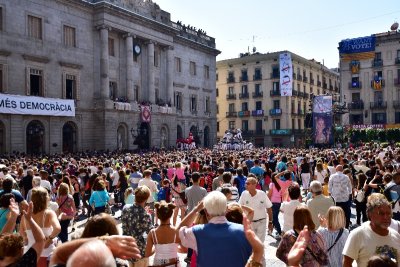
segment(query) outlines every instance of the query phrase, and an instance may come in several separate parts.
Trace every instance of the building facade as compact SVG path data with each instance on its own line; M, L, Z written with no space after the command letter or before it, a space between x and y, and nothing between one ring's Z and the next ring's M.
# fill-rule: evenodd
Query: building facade
M391 31L385 33L375 34L365 37L343 40L339 45L339 49L341 54L340 63L340 73L342 88L343 100L347 102L349 113L343 115L343 125L352 126L357 125L357 128L362 128L368 125L374 125L379 128L389 124L395 124L400 123L400 31ZM357 48L362 44L368 50L358 51L345 50L346 48ZM346 43L359 43L351 46L346 46Z
M258 146L304 146L308 135L305 123L310 106L311 95L331 94L336 96L339 92L339 78L338 73L327 68L314 60L308 60L291 52L293 68L293 89L292 96L281 96L279 85L280 81L279 56L283 51L265 54L256 53L252 54L242 54L237 58L219 61L217 63L217 138L222 138L226 130L240 128L245 139Z
M220 53L215 47L215 39L206 35L205 31L169 20L171 15L150 0L27 0L0 0L0 91L3 100L9 95L23 96L28 100L34 96L50 99L74 99L75 116L62 116L23 114L0 114L0 152L54 153L90 150L150 148L174 146L177 137L187 137L191 131L201 146L211 146L216 142L215 97L215 80L216 56Z

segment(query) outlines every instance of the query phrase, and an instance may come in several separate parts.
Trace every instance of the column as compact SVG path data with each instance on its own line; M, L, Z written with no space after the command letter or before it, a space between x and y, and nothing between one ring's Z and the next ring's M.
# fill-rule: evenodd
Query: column
M154 43L153 41L149 41L148 46L148 90L149 94L148 97L148 101L152 103L150 104L155 104L155 93L154 76L155 78L154 71Z
M109 55L108 38L108 34L109 28L104 26L103 25L100 29L100 48L101 52L100 59L100 78L101 98L104 99L109 99Z
M169 46L167 49L167 69L166 67L167 75L167 86L166 84L167 90L167 100L166 98L167 103L171 104L172 107L173 103L173 81L174 63L174 59L173 46Z
M134 93L133 72L133 40L132 36L129 32L125 37L126 53L126 61L127 59L126 68L126 72L127 70L126 77L126 96L129 102L135 101L134 97Z

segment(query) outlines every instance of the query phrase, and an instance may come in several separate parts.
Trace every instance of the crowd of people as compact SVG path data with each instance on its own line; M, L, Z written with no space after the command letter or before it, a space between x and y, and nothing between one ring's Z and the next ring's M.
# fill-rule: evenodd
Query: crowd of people
M351 266L355 260L358 266L399 266L400 254L400 148L388 146L384 148L375 142L355 148L331 149L309 149L259 148L237 151L201 148L189 151L176 150L138 153L106 152L94 152L36 157L9 155L1 159L0 189L0 266L83 266L89 264L96 266L248 266L265 266L264 243L267 233L277 240L276 257L289 266ZM82 231L68 232L78 218L87 220ZM186 255L185 262L179 262L178 252ZM119 208L122 214L119 218L113 213ZM118 219L122 224L122 231L117 228ZM350 213L353 205L357 214ZM349 219L356 216L355 222Z

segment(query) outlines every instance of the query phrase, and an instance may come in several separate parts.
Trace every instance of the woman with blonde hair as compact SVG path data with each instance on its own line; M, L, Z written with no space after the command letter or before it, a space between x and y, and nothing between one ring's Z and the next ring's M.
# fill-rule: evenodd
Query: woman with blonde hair
M47 267L47 262L48 258L51 254L55 248L56 237L57 237L61 230L61 227L55 212L47 208L48 207L49 197L48 193L46 189L42 187L38 187L33 189L32 188L32 193L31 200L33 204L33 212L32 217L33 219L41 229L45 237L45 243L44 248L40 256L37 266L42 267ZM35 243L35 239L31 230L30 225L24 217L21 221L20 228L19 232L24 238L26 246L25 247L25 252Z
M59 207L58 208L58 218L60 222L61 227L61 231L58 236L62 243L69 241L68 240L68 227L71 221L74 217L76 213L76 209L75 204L73 197L69 192L71 192L69 190L70 186L66 183L61 183L58 189L58 193L56 201Z
M128 187L124 193L124 200L126 205L130 205L134 204L135 199L134 195L134 191L132 187Z
M319 266L324 266L328 264L328 256L326 252L326 248L322 237L315 229L315 225L312 219L312 215L308 207L300 206L295 209L293 216L293 229L288 231L284 234L276 252L276 256L285 263L288 264L288 255L296 240L300 233L304 228L304 226L308 226L308 229L310 233L310 241L305 252L301 260L301 266L305 267L312 266L314 267Z
M328 254L329 260L328 266L337 267L342 266L343 254L342 256L343 249L349 234L349 230L345 228L346 224L346 220L345 215L343 209L337 206L333 206L328 209L325 217L320 216L320 227L317 231L324 239Z

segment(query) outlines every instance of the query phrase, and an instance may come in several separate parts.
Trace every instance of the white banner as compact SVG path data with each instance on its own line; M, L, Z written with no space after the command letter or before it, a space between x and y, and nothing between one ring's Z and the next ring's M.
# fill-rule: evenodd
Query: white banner
M65 99L47 98L31 96L27 96L4 94L0 94L0 113L14 114L27 115L35 115L58 116L62 116L75 117L75 109L74 100Z
M317 95L319 96L315 96L313 100L313 113L331 113L332 111L332 96L326 95Z
M292 81L293 73L291 55L290 53L282 53L284 54L280 54L279 58L280 66L280 88L281 96L292 96Z

